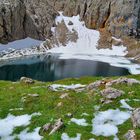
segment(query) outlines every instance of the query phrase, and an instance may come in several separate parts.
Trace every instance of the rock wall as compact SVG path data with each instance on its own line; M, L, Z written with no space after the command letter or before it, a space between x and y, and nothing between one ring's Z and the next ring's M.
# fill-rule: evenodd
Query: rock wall
M58 14L57 10L58 11L64 11L64 15L71 16L79 14L82 20L84 20L88 28L95 29L105 28L113 35L118 37L123 36L133 36L136 38L140 38L140 0L4 0L0 2L0 42L6 43L6 42L27 37L28 36L34 38L43 40L46 38L51 36L51 27L55 25L55 18Z
M7 43L7 42L15 40L24 38L28 36L29 37L31 37L37 39L45 40L46 37L50 36L51 31L51 27L53 26L55 22L55 18L58 13L56 12L52 6L50 6L46 0L3 0L5 1L0 1L0 42L3 43Z
M119 37L125 35L129 36L128 35L140 38L140 0L48 0L50 4L52 4L55 8L57 10L63 10L65 15L70 16L76 15L79 14L81 18L81 20L84 20L86 24L87 27L90 28L94 29L105 28L114 35Z

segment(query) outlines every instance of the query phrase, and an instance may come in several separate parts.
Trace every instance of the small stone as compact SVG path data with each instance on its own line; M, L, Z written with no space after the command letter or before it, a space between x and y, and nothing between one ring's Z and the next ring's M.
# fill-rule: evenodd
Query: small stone
M28 96L35 97L39 97L39 94L28 94Z
M140 108L138 108L134 110L132 114L131 118L133 125L134 128L140 128Z
M49 124L45 124L43 127L43 133L44 131L47 132L51 127L51 123L47 123Z
M73 116L73 114L72 113L68 113L65 115L69 118L72 118Z
M135 92L133 91L128 92L129 95L131 95Z
M62 102L59 102L57 105L57 107L61 107L62 106Z
M135 130L129 130L124 136L125 139L128 140L137 140L136 135L134 131Z
M20 80L21 83L30 84L36 83L35 82L33 79L25 77L21 77Z
M68 25L73 25L73 23L74 22L70 21L69 20Z
M65 93L61 95L60 98L62 99L67 98L69 94L67 93Z
M101 91L101 95L105 98L110 99L117 99L115 98L122 96L120 95L124 94L124 91L115 89L116 88L107 88Z

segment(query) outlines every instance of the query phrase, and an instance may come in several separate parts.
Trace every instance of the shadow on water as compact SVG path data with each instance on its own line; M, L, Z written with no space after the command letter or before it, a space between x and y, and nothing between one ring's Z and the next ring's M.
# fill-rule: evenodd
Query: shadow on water
M0 80L6 80L15 81L20 79L20 77L24 76L32 78L37 80L44 81L54 81L60 79L73 77L90 76L117 76L126 75L130 74L128 70L124 68L116 67L112 66L107 63L92 61L86 60L82 60L70 59L64 60L58 59L58 56L54 55L50 55L46 56L36 56L29 58L24 58L12 61L13 62L9 62L4 65L0 66Z

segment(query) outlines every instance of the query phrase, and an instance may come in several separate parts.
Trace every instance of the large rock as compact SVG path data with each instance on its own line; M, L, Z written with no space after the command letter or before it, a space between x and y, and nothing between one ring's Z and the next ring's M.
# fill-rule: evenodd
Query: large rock
M6 0L4 1L0 1L0 42L6 43L5 42L14 40L18 39L23 38L25 37L24 22L24 20L26 12L26 8L23 2L19 0Z
M5 43L15 40L24 38L29 37L37 39L45 40L47 37L51 36L51 28L54 24L55 22L55 18L58 14L52 6L48 4L49 3L45 0L7 0L3 1L0 1L0 42Z
M136 37L140 37L140 1L138 0L112 0L84 0L86 1L80 0L48 0L50 4L51 4L58 10L63 10L65 15L70 16L76 15L79 14L81 18L81 19L85 21L88 28L98 29L99 28L107 28L112 34L117 36L119 37L125 35L131 35Z
M122 96L120 95L124 94L124 92L120 90L118 90L114 88L107 88L101 91L101 95L105 98L110 99L117 99L115 98Z
M140 128L140 108L136 108L138 109L134 110L131 117L133 125L134 128L138 128L136 127Z
M124 135L124 139L127 140L137 140L136 135L134 131L135 130L130 130Z

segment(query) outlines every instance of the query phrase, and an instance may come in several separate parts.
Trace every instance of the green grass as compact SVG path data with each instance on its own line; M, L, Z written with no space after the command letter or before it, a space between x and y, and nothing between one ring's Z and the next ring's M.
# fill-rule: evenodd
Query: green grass
M103 137L98 137L91 134L92 126L82 127L77 125L73 123L67 124L71 120L65 115L68 113L72 113L74 118L85 118L89 124L93 124L91 122L94 116L95 111L94 108L95 105L100 105L101 107L100 111L110 109L115 109L120 107L120 102L119 104L120 99L140 99L140 85L137 84L132 86L128 86L124 84L115 86L114 87L121 90L125 91L125 94L119 98L113 101L113 103L107 105L101 105L100 98L101 97L98 91L90 92L86 91L78 93L74 91L65 91L53 92L47 88L48 85L56 83L61 84L74 84L79 83L84 84L88 84L97 80L102 79L102 77L85 77L78 79L66 79L54 82L47 82L49 83L42 82L38 82L38 81L34 84L30 85L26 85L19 82L13 83L12 82L0 81L0 119L4 118L10 113L16 115L31 114L35 112L39 112L43 115L39 116L32 117L31 124L28 126L32 132L32 130L37 127L41 127L45 124L50 122L52 119L53 123L56 119L62 118L66 126L51 136L46 133L41 134L44 136L44 140L60 140L62 133L66 132L70 136L75 137L77 132L82 134L81 140L87 140L91 138L95 138L98 140L112 140L112 137L107 138ZM124 139L123 136L128 130L133 129L132 124L130 119L123 124L119 126L119 130L118 137L122 140ZM133 107L140 107L140 103L131 100L128 104ZM14 130L14 133L18 134L27 127L19 127ZM69 93L69 98L60 99L60 96L64 93ZM23 108L23 111L8 111L13 108ZM132 75L127 77L134 78L140 80L140 75ZM140 139L140 129L134 129L139 139ZM33 97L27 95L29 94L33 94L35 93L39 94L39 97ZM85 112L90 115L82 117L81 114ZM57 107L57 103L63 102L61 107ZM127 95L131 91L135 92L131 95ZM116 77L110 78L113 79L118 77ZM22 100L26 97L25 101Z

